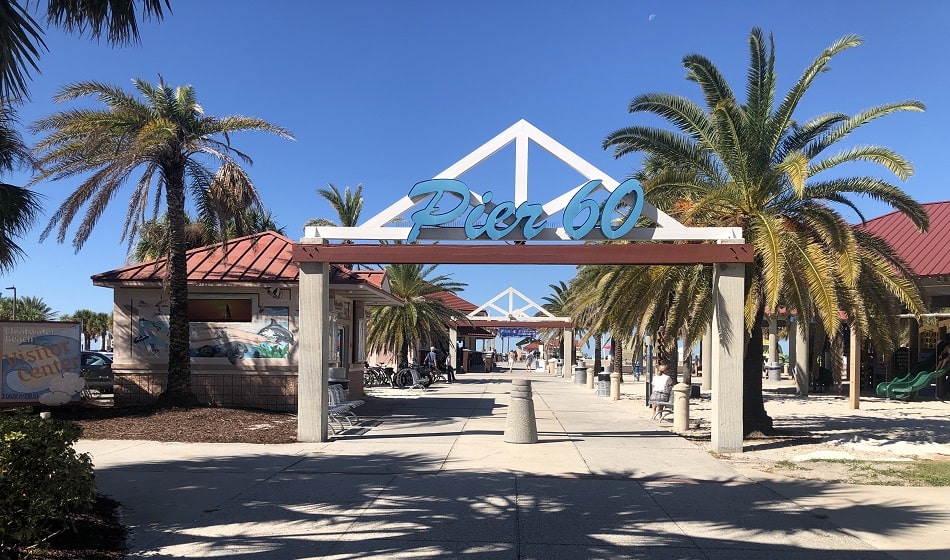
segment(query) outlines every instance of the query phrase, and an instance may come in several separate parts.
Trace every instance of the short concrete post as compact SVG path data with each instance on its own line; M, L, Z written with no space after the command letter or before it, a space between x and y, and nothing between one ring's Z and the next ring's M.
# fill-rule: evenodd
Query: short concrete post
M504 442L520 444L533 443L538 443L537 427L532 396L531 382L529 379L517 378L512 380L512 384L504 437Z
M593 367L587 369L587 388L593 390L596 378L595 372Z
M614 401L619 400L620 396L620 372L614 372L610 374L610 399Z
M673 387L674 397L674 410L673 433L684 433L688 431L689 419L689 394L691 389L690 385L683 383L678 383Z

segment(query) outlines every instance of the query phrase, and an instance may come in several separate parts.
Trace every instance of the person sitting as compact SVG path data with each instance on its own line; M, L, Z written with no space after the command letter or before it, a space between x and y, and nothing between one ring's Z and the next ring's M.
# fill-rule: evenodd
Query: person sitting
M660 365L652 380L652 391L649 398L649 402L652 403L653 414L652 419L656 420L661 417L665 407L664 403L668 402L672 388L672 379L667 373L667 365Z

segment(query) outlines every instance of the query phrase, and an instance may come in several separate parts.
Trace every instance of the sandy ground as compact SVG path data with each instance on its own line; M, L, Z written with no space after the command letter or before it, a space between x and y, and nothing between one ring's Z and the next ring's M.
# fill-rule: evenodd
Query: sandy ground
M915 460L950 460L950 403L928 399L906 402L863 396L858 410L849 409L847 395L813 394L805 398L795 396L793 381L784 380L764 383L765 407L782 436L750 438L746 440L743 453L721 457L741 471L756 471L800 478L868 484L903 484L901 473L912 467ZM710 395L704 394L701 398L690 400L690 432L685 436L709 450L711 407ZM651 410L644 405L644 389L641 383L624 383L622 395L645 419L651 416ZM659 424L672 429L672 421L664 421Z

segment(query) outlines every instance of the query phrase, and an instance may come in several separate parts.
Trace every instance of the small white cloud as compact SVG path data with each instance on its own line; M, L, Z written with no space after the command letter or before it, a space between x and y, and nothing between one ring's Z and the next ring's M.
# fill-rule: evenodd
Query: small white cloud
M43 404L50 406L58 406L66 404L72 400L72 394L59 391L52 391L41 395L40 395L38 400Z
M66 373L59 377L55 377L49 381L49 387L51 392L62 392L70 394L75 394L81 391L84 386L84 381L82 377L74 373Z
M648 17L648 21L652 22L656 17L656 14L650 14Z

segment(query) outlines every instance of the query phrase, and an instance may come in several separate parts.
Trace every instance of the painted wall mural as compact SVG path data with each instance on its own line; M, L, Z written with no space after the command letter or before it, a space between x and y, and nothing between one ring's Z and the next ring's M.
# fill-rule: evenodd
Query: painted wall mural
M289 357L297 342L290 326L289 307L283 306L259 307L253 322L190 322L190 353L192 357L205 358L223 358L235 365L239 360L284 359ZM138 332L133 338L133 352L149 357L167 357L168 335L168 310L162 301L152 304L140 300L136 310L138 317Z

